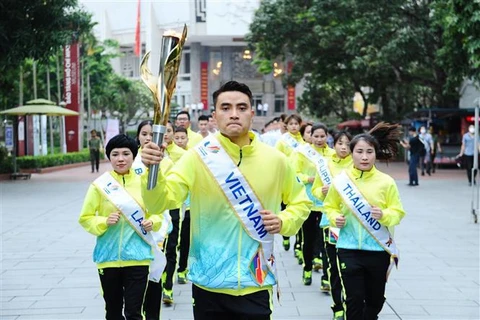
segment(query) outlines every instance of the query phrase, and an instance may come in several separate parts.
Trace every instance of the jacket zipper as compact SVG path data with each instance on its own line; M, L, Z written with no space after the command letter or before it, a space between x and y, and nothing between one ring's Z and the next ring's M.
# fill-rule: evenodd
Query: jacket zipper
M242 149L240 149L240 154L239 161L237 165L237 167L239 167L242 161Z
M121 215L121 222L120 237L119 241L118 256L119 261L122 261L121 256L121 251L122 253L121 247L122 249L122 244L124 228L124 220ZM122 176L123 187L125 187L125 179L123 175Z

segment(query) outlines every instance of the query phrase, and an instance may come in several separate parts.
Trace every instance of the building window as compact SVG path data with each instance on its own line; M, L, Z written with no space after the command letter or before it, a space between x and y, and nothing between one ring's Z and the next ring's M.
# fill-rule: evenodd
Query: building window
M283 95L275 95L275 103L274 112L277 113L283 113L285 109L285 99Z
M262 110L258 110L259 105L263 104L262 103L262 95L253 95L253 103L252 107L253 107L255 111L257 116L261 116L262 114Z

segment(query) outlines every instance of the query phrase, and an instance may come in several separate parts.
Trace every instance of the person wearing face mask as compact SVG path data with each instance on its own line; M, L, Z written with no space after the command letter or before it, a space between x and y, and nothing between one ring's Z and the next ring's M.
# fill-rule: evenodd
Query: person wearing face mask
M431 134L427 132L426 128L423 125L419 130L420 133L419 136L420 141L424 144L425 148L425 155L422 157L420 157L421 171L421 175L424 176L426 172L430 177L431 173L432 163L432 158L431 156L434 150L433 139Z
M465 166L470 187L472 184L472 170L473 166L474 156L475 149L480 150L480 145L475 148L474 143L475 133L475 129L474 125L469 125L468 132L463 135L461 148L460 152L456 157L463 157L463 162ZM476 167L473 173L473 183L476 184L476 177L478 169Z
M353 166L334 177L324 201L324 208L331 225L340 229L337 244L337 259L344 295L345 319L353 319L376 320L385 302L385 290L389 267L398 262L398 251L393 236L393 227L399 224L405 214L395 181L392 177L378 170L375 166L376 159L387 160L394 159L398 152L398 143L401 132L401 125L382 123L378 124L367 133L357 135L350 141L350 149L352 153Z
M401 140L400 143L405 149L409 150L409 165L408 169L409 175L409 186L419 186L418 173L417 168L420 157L426 153L424 145L420 140L414 127L409 127L409 140Z

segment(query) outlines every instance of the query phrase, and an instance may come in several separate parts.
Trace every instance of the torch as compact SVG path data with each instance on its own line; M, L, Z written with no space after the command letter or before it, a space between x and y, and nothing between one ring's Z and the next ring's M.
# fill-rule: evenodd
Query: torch
M150 51L142 59L140 66L142 80L152 93L154 102L154 106L153 127L152 126L153 136L152 140L156 145L161 145L166 128L170 113L171 98L175 89L177 76L181 60L182 51L187 35L187 27L185 24L181 35L173 31L166 31L162 37L160 52L160 58L159 73L158 77L154 76L148 68L147 64L150 56ZM157 180L159 164L149 166L148 184L146 189L150 190L155 187Z

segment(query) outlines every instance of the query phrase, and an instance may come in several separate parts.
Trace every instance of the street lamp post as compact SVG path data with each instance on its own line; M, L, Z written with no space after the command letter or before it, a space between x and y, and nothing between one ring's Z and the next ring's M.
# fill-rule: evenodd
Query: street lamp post
M60 118L60 136L61 152L62 154L66 154L67 153L66 140L65 118L66 117L62 116ZM65 101L61 101L59 104L60 106L65 108L66 104L67 105Z

